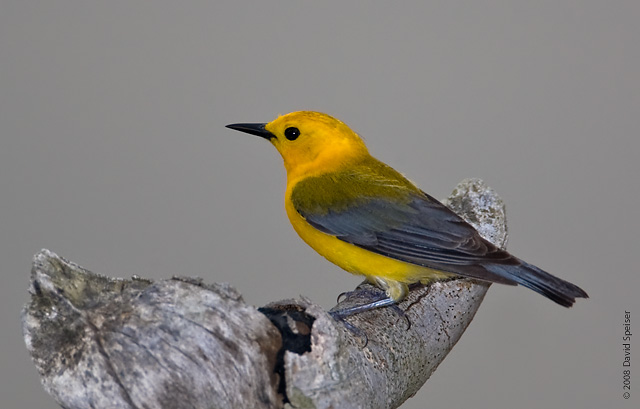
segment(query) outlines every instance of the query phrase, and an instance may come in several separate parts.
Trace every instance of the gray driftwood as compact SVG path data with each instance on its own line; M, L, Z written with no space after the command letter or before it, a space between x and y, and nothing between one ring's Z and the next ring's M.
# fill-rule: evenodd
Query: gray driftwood
M23 309L23 330L26 344L41 375L44 388L65 408L371 408L396 408L418 391L456 343L472 319L490 284L467 279L458 279L414 288L407 299L400 304L410 324L390 308L383 308L346 318L358 331L349 331L321 308L305 298L276 302L260 309L247 304L236 290L225 284L206 285L200 279L174 278L156 282L135 277L130 280L108 278L91 272L45 249L34 257L30 288L31 302ZM484 237L502 247L507 243L506 220L502 200L479 179L462 181L445 203L477 228ZM356 295L347 296L336 308L341 308L361 302Z

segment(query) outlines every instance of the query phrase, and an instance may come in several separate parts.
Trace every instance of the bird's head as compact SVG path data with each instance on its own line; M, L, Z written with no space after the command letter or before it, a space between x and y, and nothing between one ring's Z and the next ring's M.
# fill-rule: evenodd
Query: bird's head
M228 128L259 136L269 140L276 148L283 158L285 167L290 177L294 174L315 174L333 171L348 165L368 155L368 151L361 138L344 123L326 114L310 111L298 111L281 116L268 123L243 123L227 125Z

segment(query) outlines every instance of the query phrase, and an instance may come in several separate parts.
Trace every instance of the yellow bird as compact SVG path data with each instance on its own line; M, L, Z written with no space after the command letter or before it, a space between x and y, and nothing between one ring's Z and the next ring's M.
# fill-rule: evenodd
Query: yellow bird
M422 191L397 171L371 156L362 139L344 123L326 114L308 111L300 111L281 116L268 123L242 123L226 125L231 129L263 137L271 142L282 156L287 173L287 186L285 196L285 209L293 228L306 243L327 259L350 273L363 275L371 282L386 292L386 298L349 310L348 314L399 302L408 294L408 284L460 276L513 285L521 284L566 307L570 307L577 297L588 298L587 293L577 286L554 276L515 257L482 238L474 228L437 200Z

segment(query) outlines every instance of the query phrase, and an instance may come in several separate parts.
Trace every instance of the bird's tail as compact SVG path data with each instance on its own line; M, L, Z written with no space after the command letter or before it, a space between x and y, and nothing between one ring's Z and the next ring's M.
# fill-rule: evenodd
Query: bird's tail
M574 303L576 298L588 298L588 294L578 286L554 276L546 272L535 266L518 259L519 264L513 265L488 264L482 266L487 270L514 282L522 285L536 292L565 307L571 307Z

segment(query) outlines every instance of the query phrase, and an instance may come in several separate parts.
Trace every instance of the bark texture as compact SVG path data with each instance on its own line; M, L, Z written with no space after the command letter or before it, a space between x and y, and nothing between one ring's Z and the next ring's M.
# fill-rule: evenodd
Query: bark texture
M206 285L199 279L177 277L155 282L135 277L129 280L109 278L89 271L44 249L34 257L30 287L31 299L22 312L25 341L46 389L63 408L396 408L418 391L453 347L473 318L490 284L468 279L458 279L415 287L399 306L404 312L405 318L392 308L383 308L352 316L345 320L357 329L351 330L306 298L278 301L261 308L246 304L236 290L225 284ZM479 230L484 237L501 247L505 247L507 236L504 205L495 192L478 179L468 179L459 184L445 203ZM354 292L333 308L343 308L363 302L362 293ZM374 290L369 284L362 283L359 287Z

